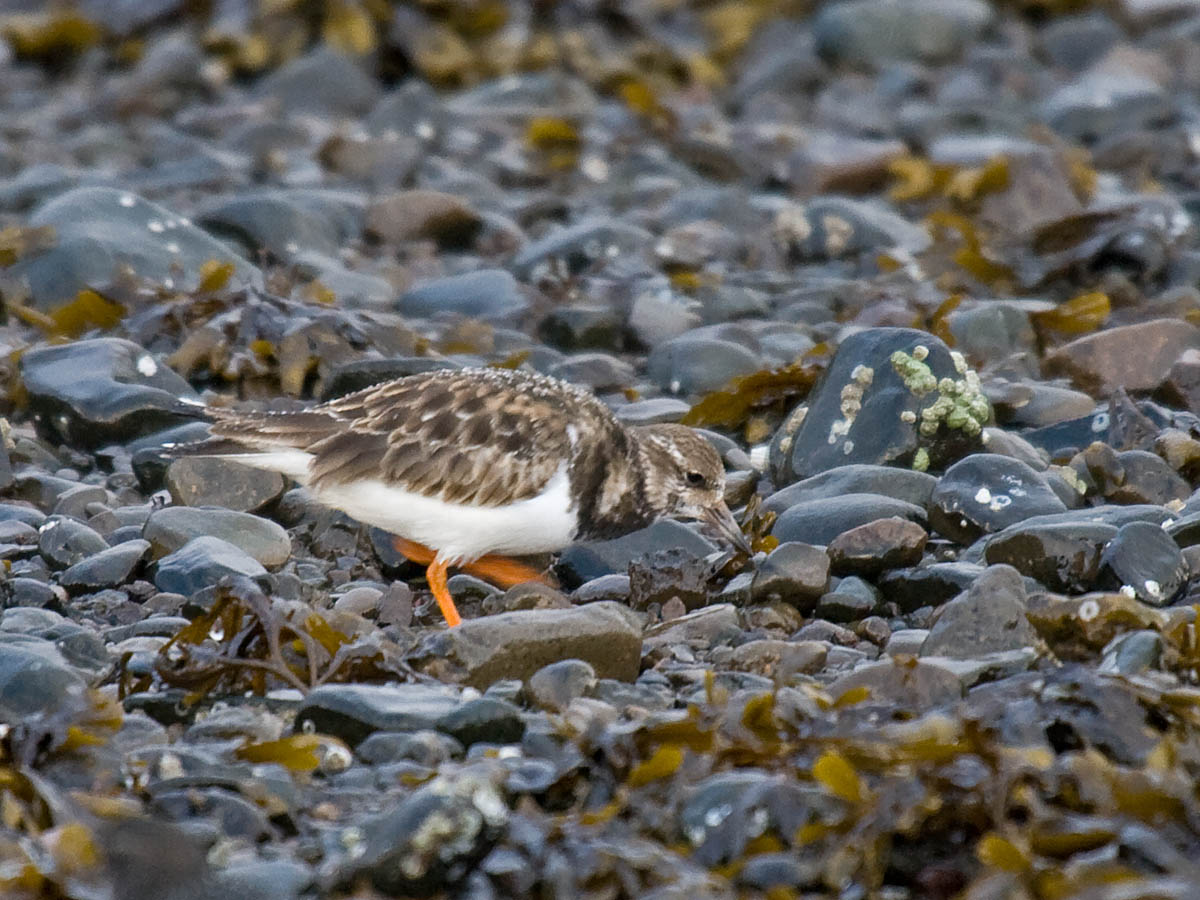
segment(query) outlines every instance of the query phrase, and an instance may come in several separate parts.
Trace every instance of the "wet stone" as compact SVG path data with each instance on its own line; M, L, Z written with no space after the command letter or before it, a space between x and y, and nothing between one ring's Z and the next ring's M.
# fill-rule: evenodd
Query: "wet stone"
M283 493L286 486L285 479L280 474L250 467L225 459L205 457L186 457L171 461L166 473L166 485L174 502L184 506L216 506L231 510L251 512L262 508L278 499Z
M565 586L577 586L606 575L627 573L631 562L662 552L677 550L698 558L704 558L718 549L716 545L682 523L672 520L660 520L647 527L612 540L576 542L565 549L558 559L555 570Z
M1096 583L1101 589L1133 591L1138 600L1153 606L1165 606L1171 602L1187 582L1189 571L1179 546L1160 526L1142 522L1123 525L1104 549L1100 560Z
M990 417L990 408L973 373L941 341L924 332L900 328L872 328L852 334L841 343L827 371L804 405L794 409L774 436L770 452L770 467L777 484L788 484L819 472L852 463L887 464L918 468L938 468L980 448L982 428Z
M167 507L153 512L144 525L143 537L151 543L156 555L162 555L176 551L196 537L207 536L221 539L233 543L264 566L279 566L286 562L292 551L291 541L286 531L275 522L247 513L213 507Z
M641 628L634 613L616 603L598 602L575 608L520 611L467 620L461 626L430 636L417 655L421 668L442 678L484 688L498 680L509 678L525 680L545 665L564 659L579 659L592 665L598 677L632 681L638 673L642 644Z
M1139 630L1122 634L1115 638L1104 648L1103 655L1099 664L1099 671L1131 676L1141 674L1149 670L1158 668L1164 649L1164 640L1158 632L1151 630Z
M758 355L741 345L728 340L684 334L653 348L647 362L647 374L660 388L672 394L695 395L707 393L724 387L734 378L752 373L762 368L763 364Z
M950 467L939 480L928 506L931 526L944 535L960 543L969 544L985 533L993 533L1034 516L1064 512L1066 508L1041 475L1020 461L996 454L978 453L963 458Z
M468 248L483 229L483 221L478 212L460 197L438 191L422 190L399 191L375 199L366 207L366 231L383 242L395 244L420 239L434 240L444 249Z
M867 582L855 577L848 577L840 580L832 590L821 596L814 611L814 616L836 623L847 623L859 621L870 615L878 604L879 598L876 592Z
M751 602L761 603L779 600L792 605L804 612L810 612L818 599L828 589L830 574L830 559L822 548L799 542L783 542L768 554L756 568L750 588Z
M536 672L531 676L526 687L526 692L532 705L538 708L553 712L563 712L575 698L586 695L595 685L597 680L594 668L589 664L581 660L570 659L549 664Z
M36 421L45 432L73 446L95 447L159 430L178 421L183 413L179 398L195 398L195 394L188 383L138 345L119 338L96 338L72 343L31 349L21 357L21 372Z
M109 545L100 535L83 523L69 517L51 516L38 529L38 549L43 558L58 568L66 568L81 562L87 558L108 549Z
M396 310L408 316L430 317L442 314L460 315L489 320L505 320L517 317L528 309L530 304L516 280L509 272L499 269L483 269L476 271L442 278L415 286L400 296L396 302Z
M937 607L966 590L984 570L982 566L965 562L932 563L915 568L893 570L882 574L877 582L884 599L890 603L895 603L901 613L910 613L921 607Z
M461 881L473 863L482 858L500 835L509 818L508 808L495 785L485 776L471 769L452 776L438 776L386 813L361 823L362 852L343 864L338 880L347 887L365 877L381 892L392 895L430 896Z
M59 584L72 594L86 593L107 588L115 588L126 583L143 560L150 554L150 543L144 540L134 539L101 551L72 565L59 576Z
M259 98L275 101L286 111L296 113L331 114L337 116L368 113L381 92L376 84L355 61L331 48L323 45L306 55L295 59L259 81L255 89Z
M653 605L664 607L673 601L679 601L685 610L693 610L707 604L710 592L709 586L713 573L712 564L681 549L656 551L630 563L629 568L629 603L635 609L644 610Z
M879 0L843 0L822 8L813 26L818 49L822 55L840 63L877 66L889 61L900 60L936 64L945 62L960 54L988 25L994 16L991 8L976 0L958 0L950 3L931 0L906 0L896 3Z
M158 561L154 577L154 584L159 590L190 596L200 590L215 585L227 576L243 576L254 579L265 579L268 574L260 563L236 545L216 537L203 536L194 538L181 547Z
M58 649L49 641L30 637L19 641L0 641L0 718L7 723L22 722L35 723L61 713L80 712L85 708L87 683L82 675L68 664Z
M780 513L792 505L804 501L836 498L851 494L874 494L889 497L922 507L926 506L939 479L929 474L891 466L855 464L840 466L801 480L769 495L764 502L764 509Z
M987 568L963 595L940 607L936 613L927 638L921 649L921 656L943 656L955 658L972 658L995 652L1019 649L1032 646L1036 639L1036 632L1026 617L1026 595L1021 573L1009 566L997 565Z
M924 509L903 501L872 494L848 494L841 497L799 502L790 506L780 514L772 529L772 534L782 542L794 541L827 546L839 535L882 518L901 518L924 527L926 517Z
M872 576L886 570L914 565L920 562L929 535L920 525L899 517L878 519L841 533L829 543L828 552L832 570L838 575L857 574Z
M990 539L983 554L989 565L1006 564L1053 590L1064 591L1084 591L1094 585L1098 574L1103 547L1119 533L1115 526L1096 522L1017 525Z
M945 668L926 661L901 658L867 664L850 673L837 678L828 688L831 695L836 699L852 691L867 690L869 699L864 703L917 711L922 711L956 702L964 696L964 685L958 676Z

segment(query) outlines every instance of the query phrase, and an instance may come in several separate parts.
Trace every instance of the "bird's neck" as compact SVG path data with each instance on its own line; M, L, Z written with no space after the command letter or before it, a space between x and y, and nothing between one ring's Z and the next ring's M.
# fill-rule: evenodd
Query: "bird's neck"
M658 518L661 513L650 500L647 489L650 462L645 445L638 438L637 429L625 429L613 435L613 439L603 448L604 454L594 469L599 474L591 488L583 492L585 509L581 510L580 520L587 532L579 534L580 538L601 539L615 537L648 525Z

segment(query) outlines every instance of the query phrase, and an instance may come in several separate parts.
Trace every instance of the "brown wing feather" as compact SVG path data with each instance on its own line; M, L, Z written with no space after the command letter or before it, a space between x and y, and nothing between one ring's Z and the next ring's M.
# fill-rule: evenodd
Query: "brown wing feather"
M399 483L409 490L455 502L496 506L539 494L564 460L575 456L569 423L584 431L620 429L607 408L590 393L544 376L504 370L439 370L378 385L301 412L262 414L217 413L213 434L240 441L257 450L291 446L313 454L310 481L316 486L372 478Z

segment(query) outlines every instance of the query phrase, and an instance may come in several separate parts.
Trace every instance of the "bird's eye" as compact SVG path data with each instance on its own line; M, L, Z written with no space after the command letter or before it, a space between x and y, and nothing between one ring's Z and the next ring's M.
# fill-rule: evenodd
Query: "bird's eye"
M688 484L694 486L703 486L705 482L704 476L700 473L696 472L688 472L685 477Z

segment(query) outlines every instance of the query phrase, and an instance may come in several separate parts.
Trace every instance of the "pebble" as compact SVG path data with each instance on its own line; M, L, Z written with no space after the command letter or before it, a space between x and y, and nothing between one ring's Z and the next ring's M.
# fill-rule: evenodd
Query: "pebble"
M798 502L790 506L780 514L773 527L771 533L782 542L796 541L826 546L843 533L883 518L900 518L924 526L926 519L925 509L907 502L873 494L848 494L840 497Z
M804 543L789 541L780 544L757 566L750 587L750 598L754 603L781 600L797 607L802 611L811 611L816 601L828 588L830 576L830 559L823 549Z
M195 538L204 536L222 539L235 544L244 552L265 566L276 567L281 565L290 557L292 545L287 532L275 522L248 513L218 508L178 507L168 507L152 512L143 528L143 537L150 542L156 555L162 555L176 551Z
M876 520L843 532L832 540L827 549L832 570L838 575L857 574L872 576L886 570L914 565L920 562L929 535L920 525L899 517Z
M1134 522L1122 526L1102 551L1097 576L1097 587L1110 590L1131 590L1139 601L1155 606L1163 606L1171 603L1188 579L1189 571L1179 546L1161 527L1145 522Z
M191 539L180 548L158 560L154 576L154 584L161 591L191 596L201 589L213 586L227 576L243 576L253 579L265 579L267 572L260 563L237 546L217 537L202 536Z
M987 453L966 456L945 471L931 495L928 507L930 523L934 529L960 543L969 544L985 533L992 533L1035 516L1064 512L1066 507L1041 475L1019 460Z
M945 656L955 658L974 658L995 652L1020 649L1034 645L1036 634L1026 617L1026 595L1021 573L1008 565L994 565L988 567L961 596L938 608L925 641L920 649L921 656Z
M279 474L249 467L233 461L212 457L185 457L172 461L167 468L165 483L175 504L194 507L213 506L240 512L256 512L280 498L286 487L286 480Z

